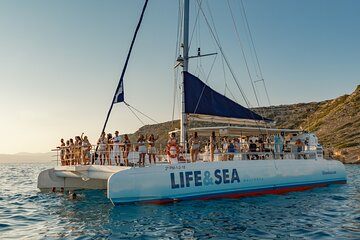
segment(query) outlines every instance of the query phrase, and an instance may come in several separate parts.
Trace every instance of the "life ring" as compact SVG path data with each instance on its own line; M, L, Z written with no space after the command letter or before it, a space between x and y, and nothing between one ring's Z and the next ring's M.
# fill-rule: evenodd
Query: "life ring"
M179 150L177 144L171 144L167 146L167 155L171 158L177 158Z

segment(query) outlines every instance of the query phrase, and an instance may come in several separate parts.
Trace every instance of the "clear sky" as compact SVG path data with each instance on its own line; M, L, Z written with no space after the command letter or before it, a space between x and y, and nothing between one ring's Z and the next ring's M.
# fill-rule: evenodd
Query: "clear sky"
M139 0L75 0L52 1L42 0L0 0L0 153L33 152L46 152L58 144L60 138L68 139L84 132L94 144L103 124L116 87L143 3ZM262 72L267 85L272 105L326 100L352 92L360 82L360 0L243 0ZM150 0L143 24L138 36L125 78L125 98L128 103L160 122L171 120L174 82L174 67L178 12L178 1L164 0ZM252 94L245 70L227 2L214 0L209 2L220 39L229 59L234 60L231 64L248 96ZM116 104L106 132L132 133L142 125L124 104ZM213 44L209 36L193 40L191 54L196 54L197 43L202 47L202 53L218 51L210 48ZM235 16L241 14L239 0L229 0ZM210 85L223 93L223 81L217 83L211 79ZM201 19L199 23L204 32L208 32L205 21ZM233 84L228 80L236 99L240 99ZM241 26L241 16L235 21ZM254 99L249 97L255 107ZM142 119L148 124L153 122ZM193 0L191 6L197 5ZM262 103L267 103L263 97Z

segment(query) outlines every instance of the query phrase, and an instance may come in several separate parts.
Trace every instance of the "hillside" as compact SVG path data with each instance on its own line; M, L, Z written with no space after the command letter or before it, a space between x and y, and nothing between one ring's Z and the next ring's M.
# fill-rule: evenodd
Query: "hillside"
M265 117L270 118L276 121L276 127L283 128L301 128L308 131L315 132L319 138L320 143L327 149L331 149L334 153L336 158L347 163L360 162L360 84L352 94L339 97L335 99L320 102L302 103L253 109L257 112L261 114ZM156 124L143 126L138 131L131 135L131 140L135 141L136 136L140 133L152 133L159 136L159 142L164 146L167 140L167 132L179 127L179 120ZM207 126L212 124L198 123L192 123L191 127L202 125Z

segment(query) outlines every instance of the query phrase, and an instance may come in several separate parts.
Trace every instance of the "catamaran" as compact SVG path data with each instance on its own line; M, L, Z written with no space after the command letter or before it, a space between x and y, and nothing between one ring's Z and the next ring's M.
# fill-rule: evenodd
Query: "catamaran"
M135 164L127 166L82 165L59 166L40 172L38 179L38 188L42 191L60 190L99 189L107 190L107 196L113 204L140 202L145 203L164 203L182 200L226 198L279 193L291 191L297 191L334 184L346 183L347 179L344 165L338 161L324 159L323 149L315 135L301 130L281 129L269 127L270 119L265 118L251 110L242 106L211 88L197 77L188 71L189 53L189 0L183 0L182 35L182 56L178 57L178 62L182 69L181 107L182 111L180 122L180 143L183 147L181 152L169 150L168 155L156 164L151 164L141 167ZM186 146L188 133L195 133L208 138L213 133L217 136L237 136L240 140L244 137L259 140L259 135L272 141L265 142L261 148L250 151L241 149L228 158L228 153L218 152L210 153L206 151L200 154L200 159L195 162L189 162ZM125 64L123 71L104 125L104 130L114 103L124 102L123 78L133 45L147 5L146 0L142 12ZM208 122L225 123L225 126L216 126L192 128L188 129L188 123L189 119ZM305 144L299 149L295 141L300 141ZM136 156L137 152L133 152L130 156ZM131 160L136 163L136 157Z

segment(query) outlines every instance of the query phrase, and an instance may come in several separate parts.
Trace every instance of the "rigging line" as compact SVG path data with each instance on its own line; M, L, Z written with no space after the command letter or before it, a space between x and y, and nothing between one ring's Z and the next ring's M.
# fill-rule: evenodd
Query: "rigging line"
M269 97L266 84L265 83L265 79L264 81L262 70L259 61L258 56L253 39L251 30L247 17L246 10L244 5L243 0L239 1L241 2L243 14L246 24L248 32L249 32L250 40L254 53L256 61L260 76L260 78L263 82L264 87L266 94L269 105L270 107L271 105L270 99Z
M256 61L258 70L260 75L260 78L263 83L267 99L269 106L271 106L271 104L269 96L265 82L260 65L257 52L255 46L251 30L248 20L244 3L243 4L243 0L240 1L241 5L240 9L241 9L243 14L242 14L244 22L246 23L246 28L248 31L250 39L251 44ZM265 113L265 109L261 112ZM268 124L265 125L268 126ZM239 2L238 3L240 6ZM255 69L256 71L256 66ZM270 125L269 126L270 128ZM267 132L268 134L268 131Z
M198 100L195 108L194 113L195 114L198 108L200 102L203 95L204 89L205 91L206 84L204 84L203 88ZM207 83L212 70L215 63L215 62L217 55L215 55L211 68L208 75L206 79L206 83Z
M226 86L226 88L229 92L233 99L236 101L236 98L235 97L228 86Z
M149 0L145 0L145 1L141 14L139 21L135 30L134 34L130 47L125 63L122 71L118 85L114 94L114 96L110 107L108 111L106 119L102 130L101 133L105 131L106 126L116 98L117 93L119 89L122 84L125 73L129 60L136 37L139 29L141 25L142 21L145 11L148 1Z
M129 109L135 116L144 126L145 124L138 116L130 107L131 106L125 103L126 105Z
M177 40L175 48L175 65L178 57L180 53L180 47L179 41L180 43L180 38L182 26L182 15L181 0L179 0L178 19L177 39ZM174 124L175 113L176 101L177 92L178 76L178 72L179 72L178 68L175 68L174 71L174 88L173 97L172 116L172 127Z
M193 38L195 34L194 33L197 28L196 27L198 20L198 19L200 12L200 8L197 12L197 14L195 20L194 26L191 34L191 38L190 39L188 48L190 49ZM200 5L202 2L202 0L201 0Z
M172 117L172 124L174 124L175 112L177 94L177 90L178 78L178 70L175 70L174 73L174 85L173 100Z
M206 78L206 83L208 83L210 76L210 75L212 71L217 58L217 55L215 55L214 59L208 74Z
M232 19L233 23L237 38L240 45L240 47L245 64L248 74L251 84L256 100L257 103L260 108L260 106L259 100L255 89L255 88L253 80L251 74L245 54L244 49L244 47L242 43L238 29L236 25L235 19L230 5L229 0L227 0L228 5L229 9Z
M123 102L129 107L130 107L136 111L152 121L156 123L160 123L158 122L142 112L129 104L127 102Z
M251 42L248 30L245 21L246 23L246 19L243 13L243 10L241 6L239 1L237 1L238 9L238 10L240 13L242 21L241 20L244 30L245 30L245 34L244 34L246 38L248 45L250 53L251 59L251 60L255 73L257 79L260 79L258 68L256 64L255 58L255 54L252 47L250 42ZM237 9L233 11L237 11Z
M244 4L242 0L240 0L241 6L242 6L242 10L246 25L250 38L251 43L254 53L258 68L260 74L260 78L264 78L263 77L259 61L257 53L253 39L252 34L249 23L247 17L246 10Z
M226 63L235 82L248 108L250 108L250 104L246 96L237 80L237 79L233 71L227 58L226 57L220 44L219 38L218 37L216 38L212 29L204 12L202 8L201 9L202 13L206 22L213 37ZM209 5L208 6L209 12L214 26L214 30L216 31L215 24L212 17L211 11ZM255 121L257 126L260 128L260 124L259 126L260 121ZM253 115L253 113L251 110L251 115ZM263 120L265 119L261 116L263 119Z
M225 82L225 86L224 95L226 95L227 81L225 67L224 60L222 57L222 67L224 80Z
M243 45L241 41L240 35L236 25L235 19L230 5L229 0L227 0L228 5L229 9L233 22L234 27L236 32L236 35L238 39L239 45L240 43L240 47L244 60L245 64L251 84L255 97L257 104L260 108L260 104L255 87L251 74L246 58ZM263 113L261 113L261 117L264 122L265 122L265 120L263 116L262 117ZM258 126L260 130L260 125L258 125Z
M248 108L249 106L250 108L250 104L243 90L236 79L235 73L233 71L228 60L227 59L220 44L216 38L214 32L210 26L209 22L202 8L200 8L200 9L209 28L210 32L212 35L226 63L233 78Z

